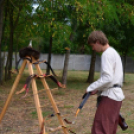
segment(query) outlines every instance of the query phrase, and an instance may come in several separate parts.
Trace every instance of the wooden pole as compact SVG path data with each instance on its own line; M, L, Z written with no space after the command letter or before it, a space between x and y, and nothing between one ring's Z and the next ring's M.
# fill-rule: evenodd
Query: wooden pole
M16 78L14 83L10 92L10 94L9 94L3 109L0 115L0 122L1 122L5 114L9 104L14 93L18 84L22 74L26 65L26 60L24 60L21 67L19 71L19 73Z
M67 128L63 126L65 126L63 121L60 115L60 113L57 107L56 102L55 102L50 90L48 85L46 81L45 82L45 78L41 78L41 80L45 89L46 89L46 92L50 100L56 114L61 125L62 126L64 127L62 127L64 134L69 134L67 129L65 129ZM39 64L35 64L35 66L39 75L42 75L43 73L39 66Z
M36 108L38 116L39 123L40 129L42 127L43 119L42 111L41 108L38 94L37 85L35 79L32 79L32 87L34 98ZM32 63L31 64L28 60L27 63L30 75L33 75L34 74L33 70ZM43 134L45 134L45 129L44 127Z

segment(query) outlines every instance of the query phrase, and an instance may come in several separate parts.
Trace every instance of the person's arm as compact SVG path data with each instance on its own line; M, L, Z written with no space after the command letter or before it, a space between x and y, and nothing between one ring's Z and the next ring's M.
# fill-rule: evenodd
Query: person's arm
M95 90L99 90L101 88L106 86L110 83L112 82L113 78L114 71L113 73L114 69L113 68L114 61L113 61L111 56L109 55L105 55L107 54L103 55L102 54L102 59L100 60L102 60L101 64L102 70L101 76L98 80L94 82L87 88L86 92L90 92Z

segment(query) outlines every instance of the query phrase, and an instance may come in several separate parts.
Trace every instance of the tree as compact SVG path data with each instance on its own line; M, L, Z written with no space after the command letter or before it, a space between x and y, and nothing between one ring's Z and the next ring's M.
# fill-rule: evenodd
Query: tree
M95 66L96 56L96 52L94 51L92 51L91 60L90 66L89 73L88 77L87 82L90 83L94 82L94 78L95 70Z
M29 16L30 16L31 19L32 9L32 2L30 1L24 0L26 1L15 1L17 0L9 1L7 0L5 7L7 8L7 19L5 23L6 24L5 27L4 34L7 41L8 58L7 59L5 70L5 80L7 80L11 78L11 73L10 71L12 67L13 50L14 51L18 51L16 50L23 46L23 48L25 43L26 45L24 46L27 46L28 43L27 44L24 42L30 42L28 41L31 39L25 39L26 37L29 33L27 35L26 31L28 28L26 30L26 25L25 25L27 21ZM20 39L21 38L21 42L18 46ZM19 24L20 17L21 19L20 23ZM21 36L25 36L23 39ZM21 31L18 30L22 29L21 30ZM18 39L19 35L20 37ZM15 43L16 41L17 43L17 44ZM32 19L31 22L32 24ZM25 7L27 8L24 8Z
M4 13L4 6L5 0L0 0L0 84L2 84L3 78L3 59L1 55L2 41L2 37L3 35L2 36L3 32L3 17L4 19L3 15L4 17L3 11Z
M67 81L67 77L68 67L70 54L70 48L64 48L66 49L66 53L65 57L64 66L62 78L62 83L64 86L65 87L66 87Z
M10 70L12 69L12 65L13 51L13 41L14 31L18 23L21 10L22 10L22 6L21 3L18 3L18 12L14 21L14 8L12 4L9 8L8 6L9 11L8 9L9 18L9 22L10 34L10 44L8 50L8 54L7 61L5 69L5 80L11 79L11 74Z
M32 38L34 48L41 50L41 52L50 54L48 61L50 62L51 57L51 53L57 53L64 54L64 48L67 47L71 48L71 53L76 53L91 54L91 49L92 48L88 47L87 40L90 32L94 30L101 30L105 32L109 39L110 44L112 44L118 51L122 55L134 54L133 53L131 48L133 48L132 43L133 28L134 20L134 16L133 1L120 0L114 1L105 0L101 1L85 0L66 1L61 0L43 1L38 0L30 1L26 0L22 2L15 0L10 1L6 0L5 6L7 11L4 12L4 37L2 40L3 44L7 44L2 46L1 45L1 49L10 51L8 60L6 68L7 72L6 74L11 73L7 71L11 70L12 54L15 50L16 54L20 48L27 46L27 45ZM33 3L38 5L35 11L33 9ZM129 47L127 48L125 43L129 43ZM10 30L10 36L8 35ZM93 72L92 68L90 71Z
M118 23L115 21L114 20L110 23L103 23L105 24L104 31L108 36L110 43L119 53L122 57L123 66L124 78L124 83L125 81L125 71L126 61L126 57L132 55L132 51L134 50L133 46L133 42L134 26L134 11L133 6L125 1L123 2L119 2L113 3L113 5L115 8L116 13L118 17Z
M44 51L47 52L48 52L48 59L49 65L51 62L51 54L52 52L57 53L64 53L64 49L65 47L70 45L70 41L71 39L72 41L72 34L70 33L71 29L68 23L68 9L69 11L68 5L67 3L61 0L56 0L58 1L47 1L39 2L39 5L37 9L36 10L36 17L37 17L44 22L43 24L37 21L36 23L41 27L43 28L45 32L43 32L44 34L40 36L43 36L45 42L44 43ZM51 73L50 72L50 70L48 67L47 69L47 74ZM69 41L68 39L70 38L70 40Z
M118 51L124 58L123 62L124 68L123 66L124 72L125 75L125 68L126 60L126 56L129 54L133 47L132 36L134 33L133 34L134 22L134 16L133 12L134 12L133 6L129 4L125 1L124 2L120 1L114 2L116 1L104 1L99 3L100 6L98 7L102 9L102 18L99 25L99 22L98 25L95 26L95 29L101 29L107 36L111 45L115 47Z

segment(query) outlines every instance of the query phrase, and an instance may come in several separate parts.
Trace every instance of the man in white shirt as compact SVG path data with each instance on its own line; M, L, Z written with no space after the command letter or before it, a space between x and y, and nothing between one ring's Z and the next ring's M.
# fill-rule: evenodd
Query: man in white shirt
M99 92L101 97L101 100L96 111L95 117L93 125L91 134L116 134L117 127L119 119L119 114L123 98L124 99L125 98L121 88L122 86L123 76L123 72L121 59L119 55L114 48L110 47L108 40L105 34L101 31L94 31L89 35L88 42L92 48L94 50L97 52L103 52L101 58L101 74L99 79L91 84L87 89L86 92Z

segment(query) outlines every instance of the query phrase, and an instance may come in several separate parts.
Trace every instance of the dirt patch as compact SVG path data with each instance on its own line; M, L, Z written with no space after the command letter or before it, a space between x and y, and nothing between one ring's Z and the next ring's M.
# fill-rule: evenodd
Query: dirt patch
M20 133L27 134L38 134L40 131L38 121L37 113L35 108L34 101L31 89L28 95L25 99L20 98L25 94L15 95L13 96L12 100L8 109L0 125L0 134L22 134ZM60 90L56 92L52 92L54 98L56 102L63 119L65 118L69 120L69 121L73 121L75 118L74 116L78 106L81 101L82 96L85 91L69 89L60 89ZM96 108L96 95L92 96L91 96L79 114L75 124L71 125L69 125L65 123L67 127L72 129L72 130L78 134L90 134ZM134 85L132 83L131 86L124 86L124 92L126 96L126 98L123 102L123 104L121 110L122 115L125 117L129 125L129 129L126 132L126 134L133 134L134 130L134 109L133 104L134 98L133 89ZM46 92L39 94L40 100L42 106L43 115L46 119L45 128L47 133L50 134L63 134L63 131L57 131L53 133L50 130L50 128L55 128L59 126L61 126L60 125L49 100L47 97ZM8 95L8 94L5 93L1 93L0 96L0 113L2 110L2 108ZM122 131L119 126L117 134L122 134ZM50 117L53 113L54 117Z

